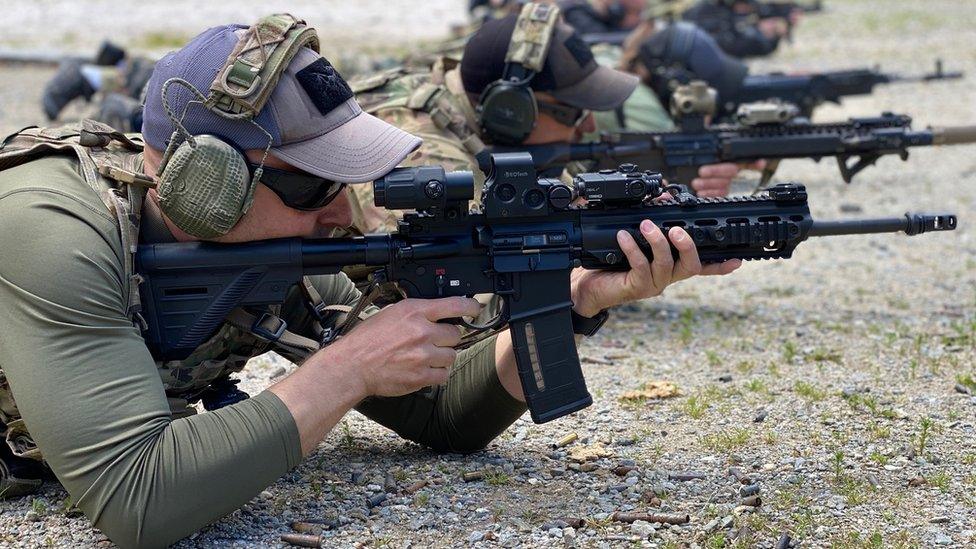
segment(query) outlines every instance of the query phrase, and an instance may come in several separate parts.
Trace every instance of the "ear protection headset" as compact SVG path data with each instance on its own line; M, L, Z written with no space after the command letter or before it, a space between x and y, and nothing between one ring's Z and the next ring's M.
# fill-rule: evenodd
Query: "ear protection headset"
M281 75L301 47L310 47L317 52L319 48L316 32L289 14L277 14L263 18L245 32L211 85L209 95L205 97L192 83L180 78L171 78L162 85L162 105L175 128L157 172L160 207L166 216L183 231L198 238L210 239L226 234L250 208L256 184L261 180L265 162L273 141L272 135L253 120L269 98ZM233 144L215 135L191 135L183 124L189 105L197 105L223 118L246 121L260 130L269 140L257 168L252 168L242 151ZM169 107L168 89L176 83L193 92L196 99L187 102L179 116Z
M478 114L481 128L492 143L507 145L519 145L527 138L535 126L538 115L538 105L530 84L535 75L543 69L559 14L559 8L552 4L527 3L522 9L518 17L506 55L504 71L500 79L488 85L479 98Z

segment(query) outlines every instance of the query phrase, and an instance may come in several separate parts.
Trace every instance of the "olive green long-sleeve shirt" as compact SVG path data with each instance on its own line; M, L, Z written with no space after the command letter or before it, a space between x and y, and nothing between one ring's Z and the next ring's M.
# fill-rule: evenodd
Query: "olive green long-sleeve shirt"
M123 250L115 220L76 171L76 162L66 157L49 157L0 172L0 362L27 427L50 466L82 511L119 546L166 546L241 506L302 459L297 424L281 401L268 391L216 411L173 420L156 366L138 330L126 318L123 285ZM404 436L436 448L470 450L485 445L526 409L503 390L494 371L493 341L462 353L446 389L437 400L415 395L394 399L369 399L359 409ZM348 278L336 277L331 291L327 280L320 288L324 296L350 295Z

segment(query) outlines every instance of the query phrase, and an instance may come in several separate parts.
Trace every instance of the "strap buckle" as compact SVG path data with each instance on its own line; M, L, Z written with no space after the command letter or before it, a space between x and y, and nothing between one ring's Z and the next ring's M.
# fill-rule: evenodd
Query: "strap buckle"
M251 325L251 332L256 335L271 342L277 342L285 332L288 324L282 319L272 314L265 312ZM272 330L264 326L267 321L273 321L278 323L278 326Z
M320 346L323 347L327 346L338 338L340 331L332 327L328 327L323 329L320 335L319 340Z

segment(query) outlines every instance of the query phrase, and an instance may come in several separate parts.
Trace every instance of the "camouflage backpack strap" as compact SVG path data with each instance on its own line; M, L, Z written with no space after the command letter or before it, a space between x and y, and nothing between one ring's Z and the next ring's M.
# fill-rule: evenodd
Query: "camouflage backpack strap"
M487 148L478 131L470 124L467 116L459 102L469 100L465 97L459 97L444 85L439 85L429 82L416 88L407 100L407 107L414 110L418 110L428 113L433 123L440 129L450 133L460 140L466 150L477 159L481 171L487 174L490 164L490 156Z
M252 118L257 115L269 98L286 66L295 56L299 48L308 47L319 53L319 41L315 29L307 26L305 22L289 14L274 14L261 19L247 30L244 38L239 41L228 57L211 86L207 104L228 113L245 115Z

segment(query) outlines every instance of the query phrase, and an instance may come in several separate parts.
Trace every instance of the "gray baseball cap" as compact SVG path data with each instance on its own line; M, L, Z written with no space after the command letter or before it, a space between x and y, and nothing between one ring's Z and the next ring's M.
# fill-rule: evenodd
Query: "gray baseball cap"
M347 83L325 58L308 48L302 48L283 73L271 96L254 121L271 135L271 150L274 155L298 168L318 176L345 183L369 182L386 174L420 146L422 140L362 111ZM170 78L179 77L185 79L206 95L211 84L246 28L240 24L210 28L193 39L182 49L168 54L157 63L147 88L142 131L145 141L156 150L164 150L174 130L174 125L164 110L161 97L163 84ZM202 107L190 91L179 85L172 85L167 90L170 107L178 115L184 111L183 123L191 134L214 134L241 149L264 149L268 144L267 136L247 121L228 120Z

